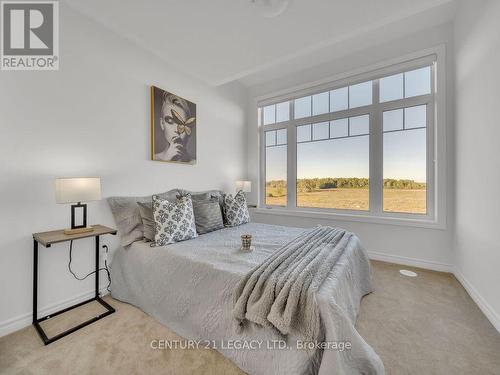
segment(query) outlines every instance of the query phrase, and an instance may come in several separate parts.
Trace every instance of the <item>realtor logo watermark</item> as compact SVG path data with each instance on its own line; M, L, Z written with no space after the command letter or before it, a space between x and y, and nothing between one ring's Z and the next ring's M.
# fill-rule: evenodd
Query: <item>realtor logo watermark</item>
M59 18L57 1L0 1L1 42L0 51L0 69L5 70L59 70Z

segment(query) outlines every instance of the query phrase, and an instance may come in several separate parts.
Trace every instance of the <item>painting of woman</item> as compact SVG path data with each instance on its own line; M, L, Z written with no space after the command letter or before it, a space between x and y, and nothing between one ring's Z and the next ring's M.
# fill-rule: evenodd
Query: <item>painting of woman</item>
M196 104L193 103L176 95L156 87L152 85L151 90L151 142L152 146L151 155L153 161L178 162L192 164L196 163Z

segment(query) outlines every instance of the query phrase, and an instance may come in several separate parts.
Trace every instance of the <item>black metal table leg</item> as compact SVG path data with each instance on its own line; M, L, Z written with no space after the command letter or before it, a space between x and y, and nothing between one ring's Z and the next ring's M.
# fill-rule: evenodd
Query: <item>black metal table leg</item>
M47 345L48 340L49 340L45 333L39 324L39 321L37 313L37 300L38 278L38 241L34 239L33 256L33 318L32 323L34 326L45 345Z
M33 323L34 325L37 320L37 298L38 266L38 244L37 240L34 239L34 244L33 271Z
M95 276L95 299L99 298L99 236L95 236L95 263L96 261L95 268L96 271Z

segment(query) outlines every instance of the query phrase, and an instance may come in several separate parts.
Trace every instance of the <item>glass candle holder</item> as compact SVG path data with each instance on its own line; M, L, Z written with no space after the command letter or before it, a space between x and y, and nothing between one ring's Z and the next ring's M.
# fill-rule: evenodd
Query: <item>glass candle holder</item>
M245 234L241 235L242 247L241 245L242 250L251 250L252 235L248 234Z

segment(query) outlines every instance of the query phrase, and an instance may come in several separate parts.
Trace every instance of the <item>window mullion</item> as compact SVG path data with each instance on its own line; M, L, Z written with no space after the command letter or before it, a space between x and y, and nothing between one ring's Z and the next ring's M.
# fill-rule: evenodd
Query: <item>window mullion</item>
M436 64L434 63L431 67L431 90L432 98L427 105L427 163L427 190L426 194L427 206L427 214L430 218L435 217L437 208L436 206L437 198L437 185L436 181L437 163L436 134L435 110L436 98L435 94L436 90Z
M259 204L262 208L266 206L266 200L265 196L266 192L266 152L265 137L265 133L263 123L263 110L261 109L258 113L260 127L259 132L260 155L260 179L259 183L260 187L259 197L258 195Z
M290 120L287 127L287 208L292 209L296 208L296 159L297 161L296 154L297 149L296 146L296 133L295 124L293 120L294 118L294 101L291 99L289 108L290 108Z
M382 112L379 104L379 80L374 80L372 96L374 104L370 113L370 149L369 153L370 163L370 170L369 174L370 178L369 186L370 192L370 202L369 200L370 211L372 215L380 215L382 211L383 181L383 146L382 123Z

